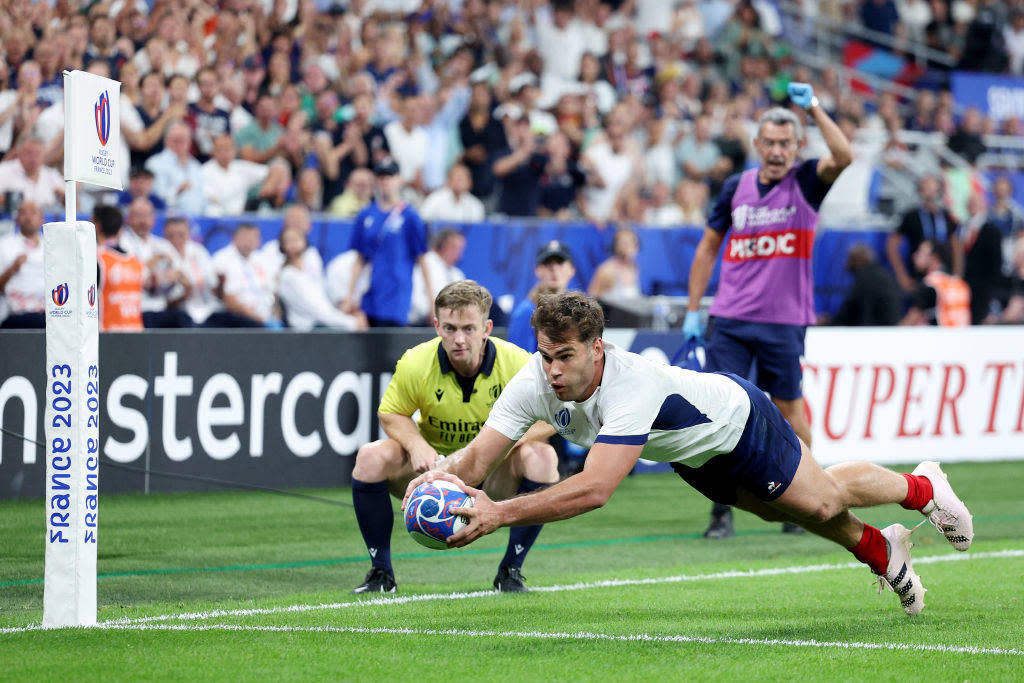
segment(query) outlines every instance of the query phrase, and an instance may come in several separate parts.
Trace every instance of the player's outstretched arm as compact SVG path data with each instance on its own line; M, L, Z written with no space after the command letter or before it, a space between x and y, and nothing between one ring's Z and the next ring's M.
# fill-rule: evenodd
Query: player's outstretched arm
M640 456L643 447L597 443L589 452L583 471L539 492L520 496L496 504L482 491L464 486L464 491L475 499L472 508L452 508L451 513L466 516L470 521L463 530L448 539L448 547L461 547L504 526L522 526L538 524L570 518L601 507L606 503L622 480L631 470Z

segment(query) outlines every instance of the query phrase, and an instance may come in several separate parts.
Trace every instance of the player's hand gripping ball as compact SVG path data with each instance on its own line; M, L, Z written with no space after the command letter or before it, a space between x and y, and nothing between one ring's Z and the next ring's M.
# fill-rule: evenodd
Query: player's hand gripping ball
M456 485L444 480L422 483L413 491L406 505L405 516L406 528L414 540L427 547L434 549L447 549L446 539L464 528L468 522L467 517L451 515L450 509L460 507L473 507L474 499L461 491Z

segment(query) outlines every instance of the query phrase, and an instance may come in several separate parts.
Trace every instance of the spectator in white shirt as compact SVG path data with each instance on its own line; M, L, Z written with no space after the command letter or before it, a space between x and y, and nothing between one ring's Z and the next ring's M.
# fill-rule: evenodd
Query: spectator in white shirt
M40 237L43 215L39 205L30 200L21 202L16 219L18 232L0 239L0 290L9 313L0 327L7 328L45 328L45 290L43 264L43 251Z
M165 135L164 150L146 160L145 166L154 174L154 192L164 200L168 207L192 215L200 215L205 212L206 198L200 164L191 154L192 134L187 124L177 121L169 126Z
M424 109L430 105L413 94L404 98L401 105L401 119L386 124L384 133L393 158L398 165L402 180L418 192L422 192L423 186L422 173L426 157L427 143L427 135L422 119L425 114Z
M318 327L346 330L366 329L367 325L365 317L360 313L353 315L343 313L337 305L331 303L321 285L304 270L304 255L309 247L304 232L298 228L284 228L280 236L280 249L285 261L278 278L277 292L288 326L294 329L305 331Z
M218 286L218 278L213 266L210 254L203 245L191 239L191 232L188 220L183 217L173 217L166 220L164 226L164 236L174 249L173 257L174 267L188 281L188 286L179 284L172 294L184 297L181 305L192 320L198 325L202 325L213 312L222 308L216 293Z
M640 154L630 146L627 136L629 129L630 115L620 103L609 113L606 123L606 141L598 142L589 147L584 154L581 164L587 171L587 185L582 194L581 207L585 218L599 227L603 227L611 217L620 193L629 182L642 180L643 172Z
M671 200L671 194L667 184L659 181L650 188L650 201L644 215L644 223L653 227L676 227L685 223L683 211L676 203Z
M290 205L284 211L282 227L282 233L289 229L297 229L305 235L307 240L307 247L303 255L302 266L304 270L313 282L319 282L320 289L324 287L324 270L322 257L316 248L308 245L308 236L312 227L312 219L308 209L300 205ZM285 256L280 248L279 239L271 239L261 247L259 256L263 260L265 270L271 279L275 278L285 263Z
M1018 76L1024 74L1024 8L1018 8L1012 12L1010 21L1002 30L1009 62L1009 72Z
M349 249L332 259L328 264L325 270L326 290L329 300L336 306L340 306L349 294L351 278L354 267L360 256L357 250ZM356 286L352 290L353 299L360 300L369 288L372 271L372 264L367 263L362 269Z
M121 230L118 245L122 250L137 257L144 265L144 286L142 298L142 313L144 328L166 328L191 327L194 323L180 306L183 288L187 288L187 280L175 266L175 250L167 239L151 234L155 223L155 213L152 203L144 197L137 197L128 207L126 218L126 227Z
M214 139L212 158L201 166L200 171L206 199L205 215L218 217L240 215L245 211L248 196L253 193L258 200L265 199L276 205L282 205L291 180L289 165L285 162L276 160L266 165L237 158L234 138L225 134Z
M462 164L456 164L449 170L447 185L435 191L428 196L420 208L420 216L427 221L446 221L467 223L484 221L485 211L483 203L470 193L472 178L468 168Z
M226 310L212 313L206 321L206 327L280 327L280 323L273 316L274 293L272 283L258 254L261 238L259 228L251 223L239 223L235 230L231 244L218 251L213 257L214 268L222 285L222 300Z
M410 309L409 321L410 325L430 325L433 312L433 303L436 297L444 287L453 282L466 279L464 273L456 266L461 260L466 244L466 236L452 228L446 228L437 232L432 239L432 248L423 256L423 266L428 272L433 291L428 293L422 269L415 269L413 276L413 290Z
M64 176L56 169L43 165L44 141L35 137L26 138L18 147L17 158L0 163L0 200L5 200L7 193L20 194L22 200L34 202L43 210L59 210L64 196Z
M534 24L537 40L537 49L544 61L544 75L564 82L576 80L579 73L580 59L588 47L588 37L586 27L574 17L572 0L554 0L551 4L550 14L535 17Z

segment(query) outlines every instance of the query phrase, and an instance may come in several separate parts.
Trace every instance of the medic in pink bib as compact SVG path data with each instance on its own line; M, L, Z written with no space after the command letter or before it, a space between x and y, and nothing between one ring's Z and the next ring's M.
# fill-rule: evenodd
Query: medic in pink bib
M778 106L762 114L754 144L762 164L728 178L715 204L691 266L689 278L689 305L683 328L685 338L704 338L704 326L699 309L717 256L724 243L718 291L710 310L712 321L707 340L707 370L731 372L752 379L770 397L804 443L810 444L810 428L805 416L801 385L805 329L815 321L811 259L819 208L830 187L851 161L850 142L819 104L809 84L791 83L788 90L791 103L806 109L828 146L829 154L819 159L797 161L805 140L800 120L794 112ZM715 504L706 538L725 538L734 534L730 507ZM784 531L798 530L785 526Z

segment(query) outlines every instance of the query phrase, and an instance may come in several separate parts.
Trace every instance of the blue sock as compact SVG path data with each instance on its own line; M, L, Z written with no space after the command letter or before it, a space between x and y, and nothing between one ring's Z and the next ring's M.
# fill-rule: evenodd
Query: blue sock
M501 566L521 569L526 556L539 534L543 525L535 525L514 527L510 527L509 539L506 552L501 562ZM517 494L528 493L549 485L530 480L524 477L521 481Z
M367 483L352 478L352 493L355 512L359 527L371 558L372 566L392 571L390 552L390 541L394 519L388 484L386 480L381 482Z

